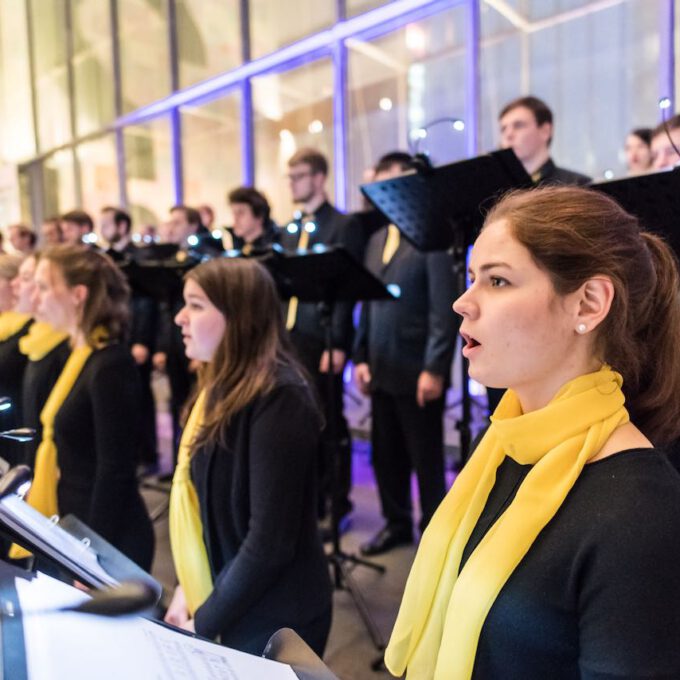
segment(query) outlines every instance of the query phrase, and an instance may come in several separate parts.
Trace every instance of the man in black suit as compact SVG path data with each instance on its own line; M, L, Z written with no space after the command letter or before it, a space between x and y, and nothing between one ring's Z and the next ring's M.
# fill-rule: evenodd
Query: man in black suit
M133 289L131 293L130 306L131 311L129 341L130 350L139 372L142 391L142 426L138 458L138 462L153 469L157 464L157 445L155 404L151 387L152 362L157 326L158 306L152 298ZM105 252L116 262L122 264L137 259L139 250L132 240L132 218L128 213L119 208L107 206L100 211L99 230Z
M386 284L394 284L400 288L400 297L395 301L379 301L364 303L354 352L355 378L361 391L372 396L372 460L386 524L376 536L360 548L364 555L376 555L413 540L410 474L414 469L418 479L421 513L420 530L424 530L445 493L443 437L443 417L446 391L459 321L451 308L456 295L451 256L445 251L423 253L418 251L401 236L394 225L388 225L373 234L368 242L364 265ZM383 157L376 166L375 180L382 180L400 175L411 167L411 158L407 153L395 152Z
M352 506L349 497L351 486L351 441L348 427L342 411L343 397L342 374L353 342L352 304L340 303L335 305L332 320L332 352L325 350L324 330L318 305L313 303L299 303L294 299L287 305L286 324L293 344L302 363L315 383L317 392L324 407L326 426L322 440L323 451L320 460L320 517L325 516L328 499L337 492L339 514L344 517L351 511ZM362 258L362 237L360 225L355 219L339 212L328 200L325 188L328 172L327 159L315 149L303 148L296 152L288 162L290 187L293 201L302 207L301 215L281 230L280 244L287 250L308 249L318 244L342 246L360 262ZM328 436L334 429L339 441L339 457L336 468L336 490L332 489L331 456L334 449ZM334 375L335 420L332 428L327 398L329 369ZM347 522L343 522L341 529L347 527Z
M270 206L265 196L254 188L242 186L230 191L228 195L228 202L232 213L233 225L224 231L222 242L226 250L236 250L246 257L263 255L269 251L278 238L278 231L270 215Z
M512 148L535 184L556 184L583 185L590 182L591 178L579 173L556 166L550 155L550 147L553 135L553 115L546 103L534 96L525 96L511 101L500 111L499 118L501 149Z

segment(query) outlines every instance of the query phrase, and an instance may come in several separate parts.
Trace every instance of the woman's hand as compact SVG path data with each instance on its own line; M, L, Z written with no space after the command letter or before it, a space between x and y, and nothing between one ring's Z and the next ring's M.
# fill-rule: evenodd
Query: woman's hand
M176 588L171 601L164 618L165 622L179 627L186 628L189 623L193 626L193 620L190 621L186 600L182 587L178 585Z
M185 630L192 633L195 633L195 621L194 619L190 619L187 621L182 625L180 627Z

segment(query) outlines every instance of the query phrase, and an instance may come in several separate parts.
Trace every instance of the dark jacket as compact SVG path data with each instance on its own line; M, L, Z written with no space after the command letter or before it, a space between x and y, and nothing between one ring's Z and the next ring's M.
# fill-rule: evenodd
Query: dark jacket
M401 293L396 301L374 301L363 304L353 359L355 363L369 363L372 375L371 388L395 395L415 395L419 375L424 369L442 377L448 382L459 322L459 318L451 309L456 295L452 257L444 251L418 252L402 235L398 249L387 265L382 264L382 255L388 231L386 227L371 235L368 243L365 261L366 267L385 283L397 285Z
M69 340L65 339L39 360L34 361L28 360L25 368L22 390L23 418L23 425L35 429L36 433L34 440L23 445L24 453L23 461L30 467L34 466L35 453L42 438L42 424L40 417L43 408L70 354Z
M16 333L0 343L0 397L9 397L11 401L11 408L0 412L0 430L5 430L21 427L25 425L22 406L22 382L28 358L19 351L19 341L28 331L34 321L30 320ZM0 439L0 458L4 459L12 466L23 462L25 449L25 444L4 439Z
M555 165L554 161L551 158L532 175L532 179L535 184L544 185L553 185L558 184L583 186L588 184L593 180L590 177Z
M124 344L112 344L91 354L55 418L54 433L60 471L58 502L61 515L72 513L145 569L150 569L154 546L153 530L145 507L138 490L136 476L136 456L140 427L140 394L139 375L128 349Z
M325 201L314 214L315 231L309 237L309 249L318 244L343 246L358 262L362 261L363 238L360 224L356 219L337 210L329 203ZM295 326L291 333L291 339L299 351L303 346L306 353L314 348L320 355L324 348L324 330L321 324L321 318L316 303L299 303ZM349 352L352 346L353 334L352 312L354 305L350 303L337 303L334 308L332 323L332 333L333 347ZM296 251L300 235L296 233L292 234L285 228L280 230L280 244L287 251Z
M327 565L316 527L316 461L320 429L320 420L306 384L290 366L279 370L274 390L258 398L234 416L228 429L226 446L214 445L199 449L192 458L192 474L199 500L205 540L214 581L214 590L195 614L196 632L213 639L219 634L222 644L239 649L261 653L269 636L279 628L287 626L299 631L331 611L331 590Z

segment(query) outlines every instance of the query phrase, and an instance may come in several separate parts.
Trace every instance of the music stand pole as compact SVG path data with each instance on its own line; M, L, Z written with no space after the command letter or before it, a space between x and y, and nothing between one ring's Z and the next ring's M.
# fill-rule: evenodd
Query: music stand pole
M327 556L333 571L335 589L346 589L351 597L376 649L381 652L385 649L385 643L380 632L372 618L365 600L346 563L364 566L380 573L386 572L385 567L342 551L340 544L339 472L340 466L340 454L337 427L337 415L339 406L336 402L335 385L335 375L333 371L332 358L333 343L332 338L332 325L333 303L331 299L318 304L328 355L327 392L327 403L330 453L331 483L331 522L332 552Z

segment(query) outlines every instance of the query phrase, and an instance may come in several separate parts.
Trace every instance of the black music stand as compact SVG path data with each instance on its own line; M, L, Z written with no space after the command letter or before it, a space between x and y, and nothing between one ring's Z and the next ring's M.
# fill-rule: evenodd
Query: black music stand
M332 336L332 314L336 302L352 302L395 298L385 286L341 247L317 245L310 250L287 253L280 249L273 249L271 256L263 261L275 279L281 296L285 299L295 296L302 302L318 304L325 336L325 344L330 356L333 347ZM372 620L363 596L348 570L347 563L364 566L384 574L385 567L342 551L340 544L339 521L339 503L337 483L339 462L338 439L335 416L340 405L335 403L334 388L334 374L331 368L328 373L329 436L331 452L331 475L332 497L331 510L332 552L327 556L333 568L334 580L336 589L345 588L351 596L376 648L382 653L385 644L380 633Z
M626 210L639 218L642 228L663 236L680 259L680 166L674 169L610 181L589 184L590 188L603 192L618 202Z
M362 192L400 231L419 251L452 250L454 259L454 274L458 291L462 293L466 287L466 259L468 246L472 244L483 223L487 211L509 189L532 186L532 180L512 150L508 149L431 169L423 164L417 171L394 178L361 186ZM461 460L465 462L469 454L471 439L470 427L471 413L467 361L462 358L462 416L457 425L459 431Z

